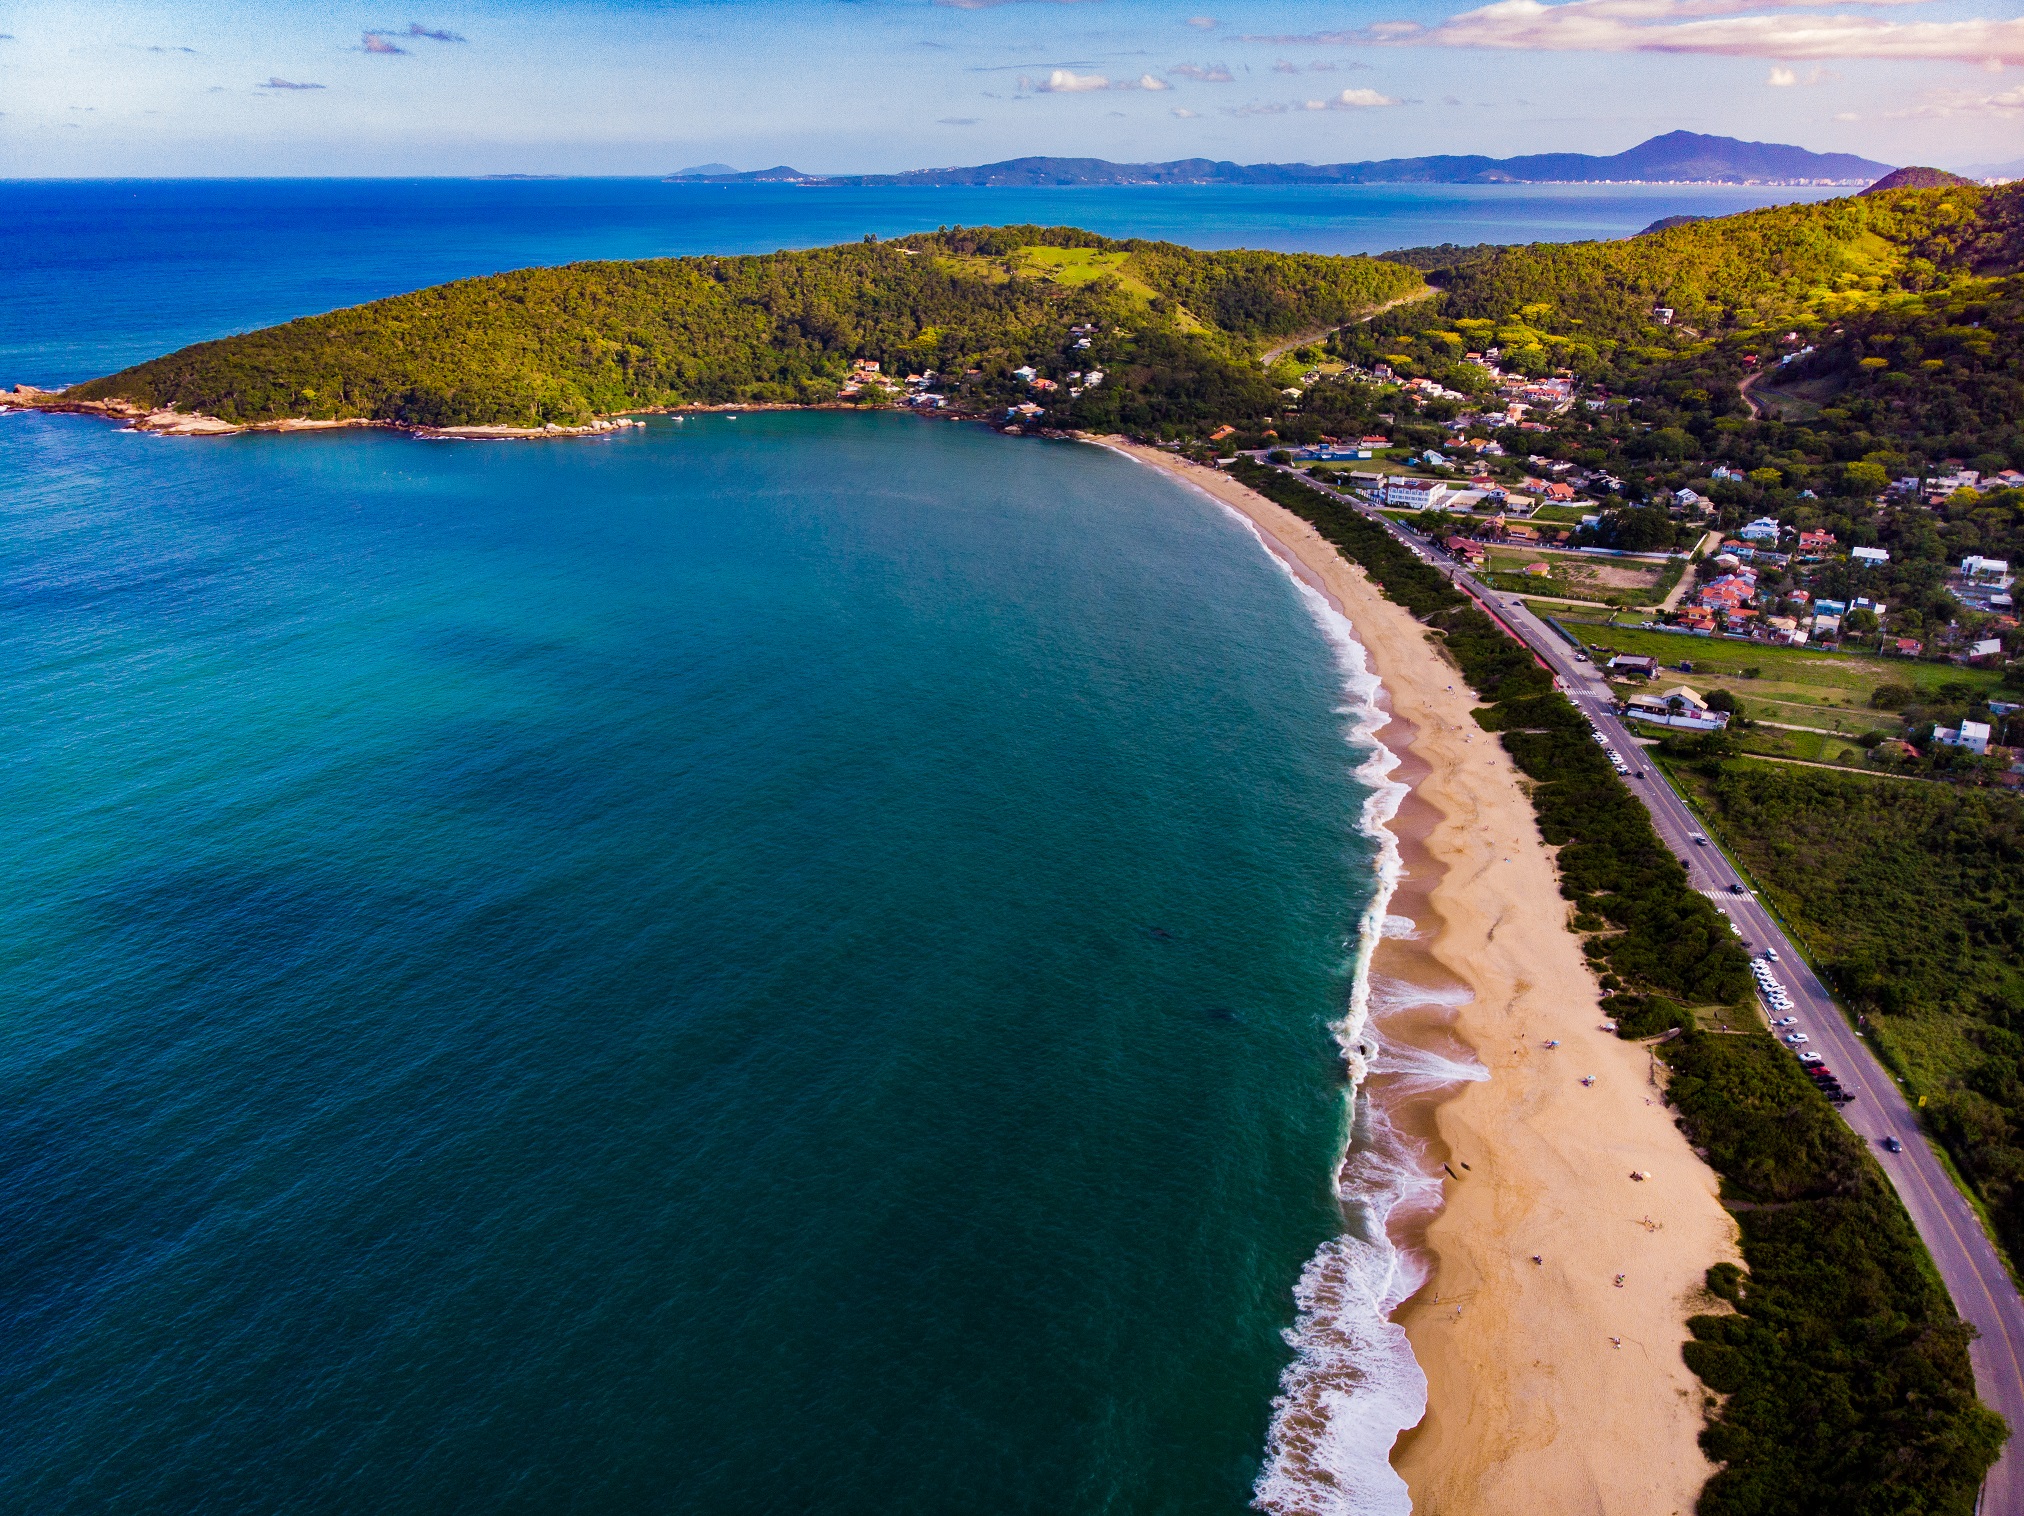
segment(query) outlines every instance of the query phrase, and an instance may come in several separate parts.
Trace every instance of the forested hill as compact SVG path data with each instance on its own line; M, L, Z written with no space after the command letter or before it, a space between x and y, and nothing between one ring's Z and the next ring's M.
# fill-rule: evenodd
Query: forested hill
M365 418L420 425L580 423L596 415L661 405L832 401L858 359L900 371L974 376L983 391L1024 363L1064 370L1079 355L1072 327L1095 327L1103 346L1076 367L1143 357L1166 370L1196 374L1203 393L1242 408L1272 403L1256 355L1271 339L1324 330L1422 287L1417 271L1371 258L1253 252L1200 252L1165 243L1113 241L1069 228L1016 227L953 231L770 255L582 263L465 280L191 347L65 392L64 400L122 401L239 421Z

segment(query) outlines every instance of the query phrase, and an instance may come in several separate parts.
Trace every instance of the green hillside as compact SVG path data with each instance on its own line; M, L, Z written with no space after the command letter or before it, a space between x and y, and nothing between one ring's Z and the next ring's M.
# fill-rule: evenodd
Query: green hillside
M1276 336L1329 327L1421 285L1416 271L1372 259L1248 252L1204 253L1168 244L1112 241L1072 230L1029 226L941 233L763 256L584 263L466 280L196 346L73 389L67 399L122 399L249 423L285 417L368 418L424 425L573 423L625 409L691 403L809 403L834 399L854 359L876 360L889 371L976 372L981 393L1022 363L1059 368L1087 350L1078 367L1128 363L1142 335L1161 366L1176 364L1201 375L1200 389L1223 407L1271 407L1273 396L1254 359L1257 345ZM1097 326L1100 349L1073 349L1070 326Z

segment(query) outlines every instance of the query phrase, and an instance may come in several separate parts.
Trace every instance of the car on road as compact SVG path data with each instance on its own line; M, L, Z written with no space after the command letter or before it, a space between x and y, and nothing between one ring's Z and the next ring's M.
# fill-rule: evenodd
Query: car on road
M1772 1027L1786 1027L1796 1025L1798 1020L1796 1016L1787 1015L1772 1021Z
M1704 847L1708 845L1708 838L1703 834L1693 833L1690 839L1695 845Z
M1810 1042L1809 1036L1801 1032L1787 1033L1783 1040L1789 1045L1796 1047L1805 1045Z
M1779 955L1775 949L1766 948L1762 955L1763 959L1768 962L1775 963L1780 961Z
M1739 896L1745 896L1750 892L1740 883L1733 883L1728 887L1730 895Z
M1896 1154L1902 1152L1902 1143L1894 1136L1886 1136L1880 1141L1886 1151Z

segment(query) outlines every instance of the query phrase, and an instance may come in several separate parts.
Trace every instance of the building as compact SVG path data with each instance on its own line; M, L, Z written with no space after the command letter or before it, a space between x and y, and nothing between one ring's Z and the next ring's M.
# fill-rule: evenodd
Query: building
M1838 545L1835 533L1824 531L1801 531L1798 540L1798 550L1803 553L1830 550Z
M1430 510L1439 508L1449 495L1449 486L1443 481L1422 478L1388 476L1382 488L1381 503L1387 507L1414 510Z
M2010 582L2008 561L1971 555L1964 558L1961 565L1961 574L1968 582L1976 584L1992 584L2002 588Z
M1775 518L1762 517L1752 521L1740 529L1737 534L1742 539L1753 542L1761 541L1776 542L1780 531L1779 525Z
M1864 565L1880 565L1891 561L1888 550L1871 547L1856 547L1851 549L1850 558L1854 563Z
M1659 663L1655 657L1640 655L1615 655L1608 663L1607 670L1609 674L1621 677L1635 676L1650 679L1659 671Z
M1990 724L1968 721L1964 721L1958 729L1936 728L1933 735L1933 742L1965 749L1978 755L1985 755L1988 751L1991 732Z

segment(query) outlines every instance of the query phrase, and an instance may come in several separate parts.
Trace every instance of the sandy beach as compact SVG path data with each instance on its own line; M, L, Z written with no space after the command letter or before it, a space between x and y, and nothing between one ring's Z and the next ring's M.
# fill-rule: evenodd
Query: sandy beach
M1395 1123L1423 1137L1444 1185L1443 1207L1399 1239L1431 1256L1432 1277L1397 1315L1430 1382L1426 1418L1392 1449L1416 1512L1453 1516L1535 1510L1563 1513L1688 1513L1712 1467L1697 1448L1703 1391L1680 1357L1686 1316L1711 1307L1701 1291L1707 1267L1736 1256L1734 1224L1718 1202L1716 1176L1694 1156L1663 1106L1648 1050L1600 1029L1604 1014L1519 776L1499 744L1472 721L1473 696L1418 623L1383 597L1306 522L1223 475L1154 450L1108 440L1104 444L1187 482L1247 516L1303 579L1325 592L1348 617L1384 685L1393 722L1378 735L1403 758L1397 777L1413 787L1394 824L1408 872L1391 910L1415 920L1414 936L1383 941L1372 964L1375 976L1466 993L1466 1004L1419 1008L1381 1025L1386 1036L1453 1054L1459 1041L1491 1074L1394 1112Z

